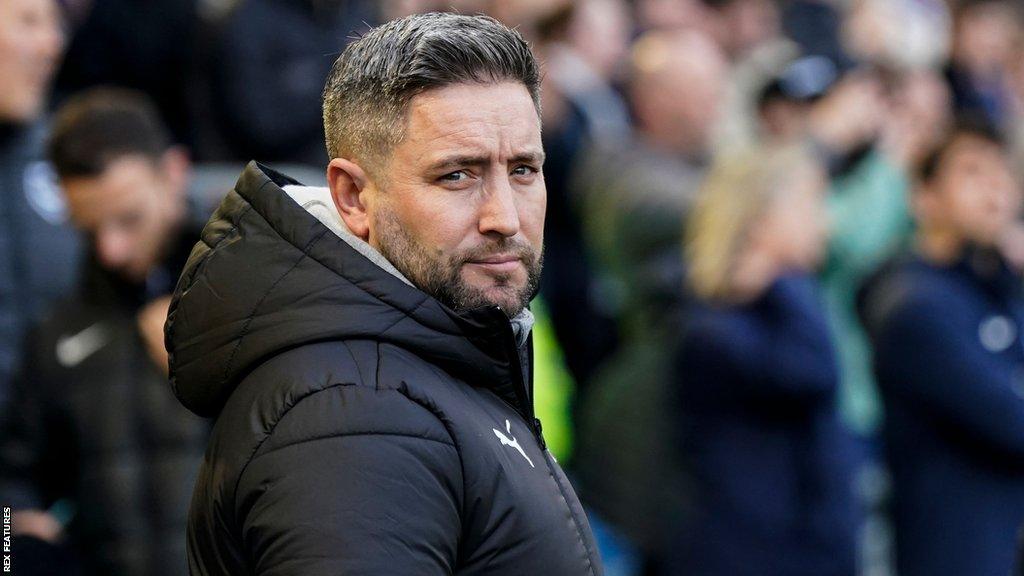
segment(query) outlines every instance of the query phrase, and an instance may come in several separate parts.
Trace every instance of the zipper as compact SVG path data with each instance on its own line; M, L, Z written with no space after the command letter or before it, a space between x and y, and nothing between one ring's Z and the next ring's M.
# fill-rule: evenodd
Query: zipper
M547 446L542 433L542 422L535 416L532 393L532 385L528 391L523 371L522 363L514 332L504 313L499 306L493 308L506 319L505 339L508 347L511 352L510 358L514 360L513 372L516 382L515 392L520 408L513 407L523 418L532 432L542 451L546 452ZM533 373L532 369L530 376L532 383Z
M587 556L587 561L591 576L596 576L593 559L595 553L587 544L582 522L570 503L569 493L572 492L571 486L567 488L562 482L559 475L556 471L557 461L547 448L542 431L542 421L534 414L533 395L533 379L534 369L530 373L530 385L528 389L523 372L521 360L513 331L509 323L506 332L506 339L515 361L514 373L519 385L516 390L516 395L522 405L521 394L525 393L527 397L526 407L528 414L523 415L522 410L512 406L513 410L522 416L532 430L540 448L551 478L558 490L575 527L582 546ZM500 307L494 307L503 314ZM531 357L531 369L533 358ZM532 357L532 346L530 350Z
M536 435L541 449L546 451L546 442L543 436L542 423L540 419L534 416L535 430L536 428Z

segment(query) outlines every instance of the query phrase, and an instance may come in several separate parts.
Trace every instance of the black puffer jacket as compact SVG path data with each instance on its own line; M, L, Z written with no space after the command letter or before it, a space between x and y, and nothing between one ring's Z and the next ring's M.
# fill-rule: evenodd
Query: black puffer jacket
M291 199L281 187L295 181L251 163L206 227L178 285L166 328L172 363L172 384L180 400L198 414L218 417L194 493L188 533L189 563L193 574L340 575L516 574L595 575L602 573L588 522L568 481L544 445L510 322L496 307L459 315L374 264Z

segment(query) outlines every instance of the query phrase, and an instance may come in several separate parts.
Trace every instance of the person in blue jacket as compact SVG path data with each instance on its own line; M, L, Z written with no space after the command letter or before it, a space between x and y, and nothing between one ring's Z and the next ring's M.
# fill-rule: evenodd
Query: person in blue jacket
M1021 192L1012 172L1006 146L996 134L981 125L960 122L923 166L911 203L918 224L913 251L889 266L861 292L861 312L875 348L874 365L885 404L884 436L894 484L893 505L899 576L984 576L1008 574L1013 566L1015 535L1024 518L1024 314L1020 267L1009 262L1019 261Z
M854 575L856 510L852 487L853 445L836 412L837 359L811 271L821 259L827 229L824 214L824 171L803 148L750 152L718 161L710 174L688 225L688 284L694 299L686 312L677 360L678 399L683 425L680 439L694 494L686 520L679 529L676 553L669 562L671 574L750 576Z
M19 361L23 356L25 336L32 325L41 320L53 304L73 291L78 283L80 238L68 221L68 212L52 166L45 158L45 141L49 129L46 108L52 78L64 52L64 36L59 4L52 0L13 0L0 2L0 411L11 400Z

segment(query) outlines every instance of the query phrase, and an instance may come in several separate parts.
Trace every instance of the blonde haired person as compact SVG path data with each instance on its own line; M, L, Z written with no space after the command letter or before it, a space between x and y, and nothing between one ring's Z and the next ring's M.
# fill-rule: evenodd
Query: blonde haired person
M720 574L761 576L854 575L854 502L851 489L852 446L834 411L837 370L836 359L811 272L822 256L825 241L824 174L814 157L798 146L778 149L753 149L720 157L711 169L689 223L686 250L692 304L688 305L676 361L682 454L694 488L693 508L676 533L676 552L669 560L671 572L695 576Z
M786 268L808 269L819 261L823 252L826 223L823 201L824 173L814 157L803 146L791 145L780 149L753 148L723 156L714 164L705 181L690 219L685 250L689 265L688 277L691 290L701 299L737 303L755 298L779 272Z

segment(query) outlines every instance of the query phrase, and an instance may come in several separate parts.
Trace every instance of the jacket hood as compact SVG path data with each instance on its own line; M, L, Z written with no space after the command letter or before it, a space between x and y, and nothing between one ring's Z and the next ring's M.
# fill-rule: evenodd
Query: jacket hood
M373 249L347 232L339 218L332 224L331 209L321 210L314 195L294 180L252 161L210 219L187 262L172 299L165 330L172 390L185 406L200 416L216 416L240 380L260 363L285 350L324 340L364 339L399 345L471 385L487 387L527 413L515 333L505 313L494 305L459 314L413 286Z

